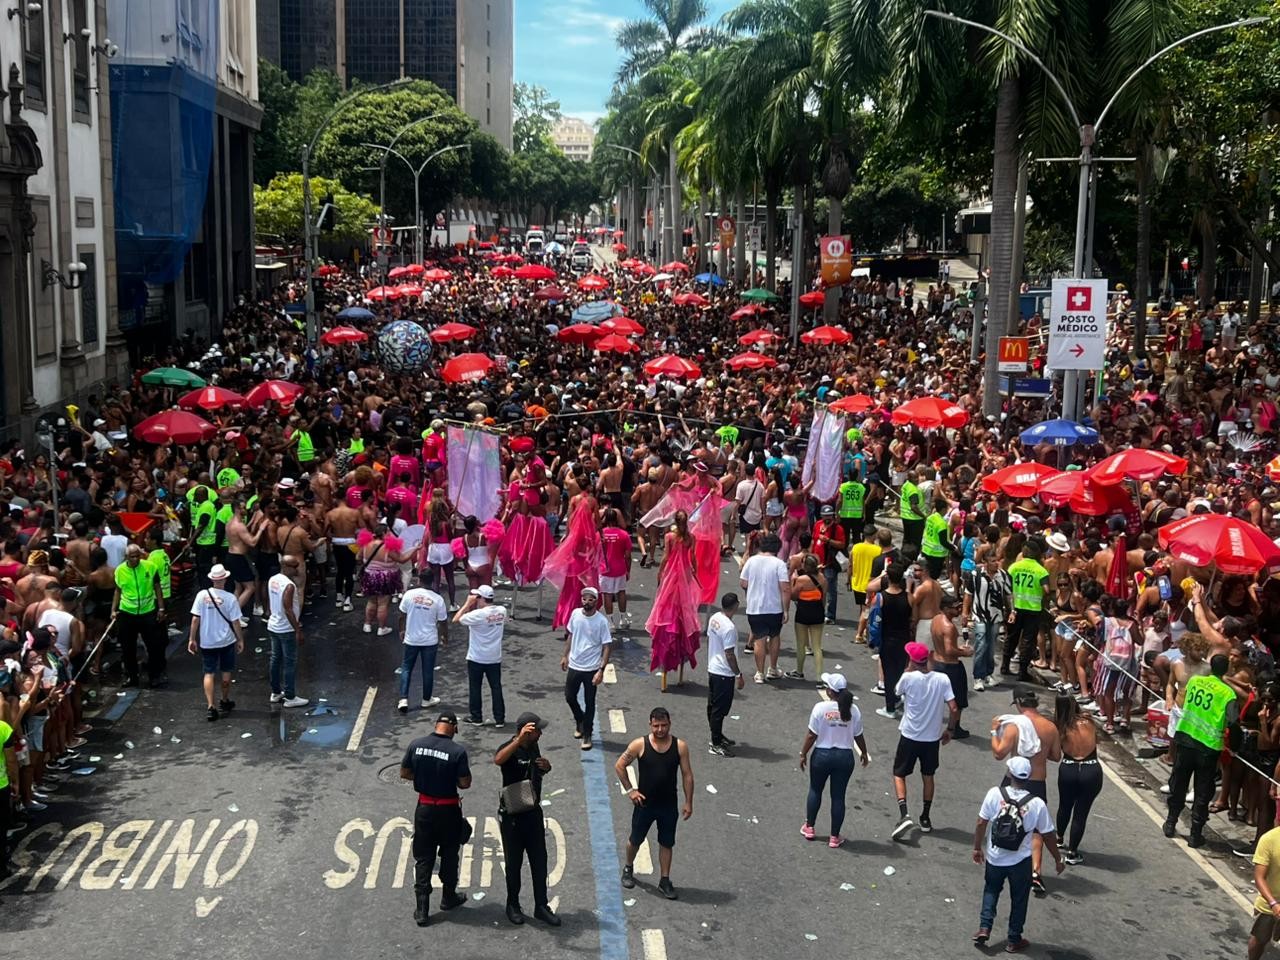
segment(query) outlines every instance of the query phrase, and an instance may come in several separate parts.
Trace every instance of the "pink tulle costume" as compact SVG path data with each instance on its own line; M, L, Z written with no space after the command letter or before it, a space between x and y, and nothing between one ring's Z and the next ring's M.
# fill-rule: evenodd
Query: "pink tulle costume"
M688 529L695 541L693 566L698 583L697 602L703 604L714 604L718 602L720 571L720 549L722 537L721 509L734 502L721 496L715 486L683 486L678 484L672 487L639 522L645 526L669 526L676 513L683 510L688 518Z
M600 533L596 523L597 503L593 496L584 495L577 502L571 513L565 538L546 559L543 568L543 576L560 590L552 625L553 629L559 629L567 624L571 613L580 606L582 589L587 586L599 589L599 571L602 554Z
M536 457L529 463L523 479L512 481L508 488L508 502L513 505L522 502L527 506L525 510L515 509L509 518L506 531L498 551L498 558L504 573L519 586L538 583L542 580L544 565L554 546L549 528L544 517L533 515L526 510L540 504L540 490L545 478L545 465Z
M699 586L694 567L694 543L682 541L672 532L666 536L666 554L651 612L645 625L651 639L651 671L675 671L686 663L696 667L696 654L699 647L699 624L697 614Z

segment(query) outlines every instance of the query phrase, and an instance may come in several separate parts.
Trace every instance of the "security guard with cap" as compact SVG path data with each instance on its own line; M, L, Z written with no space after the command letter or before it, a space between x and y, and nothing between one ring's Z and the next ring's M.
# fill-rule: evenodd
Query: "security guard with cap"
M460 846L470 838L471 828L461 813L459 791L471 787L471 774L466 749L454 741L458 725L456 714L446 710L438 716L433 733L415 740L409 745L401 764L401 779L412 781L419 796L414 822L413 850L415 861L415 923L427 927L432 874L438 854L440 862L440 878L443 889L440 907L447 911L466 903L466 898L457 892L459 874Z
M1229 657L1219 654L1210 658L1210 675L1190 678L1186 685L1181 712L1173 738L1177 748L1169 782L1168 815L1163 827L1164 836L1173 838L1176 834L1177 823L1184 807L1187 788L1194 778L1194 791L1188 847L1202 847L1206 842L1203 832L1209 813L1209 805L1214 792L1216 767L1224 745L1235 746L1226 740L1229 732L1234 740L1239 738L1239 708L1236 691L1223 680L1229 665Z

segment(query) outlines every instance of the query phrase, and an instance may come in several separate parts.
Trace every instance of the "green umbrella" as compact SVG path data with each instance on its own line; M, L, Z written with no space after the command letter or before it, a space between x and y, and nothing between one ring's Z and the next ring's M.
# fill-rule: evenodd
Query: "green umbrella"
M775 301L780 299L776 294L769 290L764 288L752 288L741 294L742 299L753 302Z
M142 376L141 381L149 385L159 385L192 389L203 387L207 385L207 381L189 370L173 367L164 367L151 370Z

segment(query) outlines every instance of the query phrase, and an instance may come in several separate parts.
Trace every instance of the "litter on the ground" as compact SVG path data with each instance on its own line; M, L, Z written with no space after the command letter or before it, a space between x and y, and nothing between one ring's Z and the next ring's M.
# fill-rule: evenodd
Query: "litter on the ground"
M741 815L737 813L727 812L726 816L733 818L741 819Z
M636 901L634 898L629 898L624 901L624 906L630 907L635 905Z
M895 868L891 866L888 866L884 868L883 872L885 876L893 876L896 872Z
M327 698L318 698L318 703L328 703Z
M717 794L718 792L715 786L711 784L706 784L706 791L711 794Z
M153 734L159 735L163 732L161 727L157 726L153 728Z
M806 940L811 941L815 941L819 938L816 935L809 933L804 934Z
M181 739L174 735L170 739L171 743L177 744L181 742Z
M125 743L126 748L131 750L134 749L134 743L130 740L126 740Z
M318 733L318 728L309 728L307 732L308 734L312 734L313 735L317 733Z
M241 734L241 739L251 738L254 735L250 732L245 732Z
M949 903L954 903L956 899L952 898L944 898L944 902Z
M730 719L735 720L739 720L741 719L740 715L730 715Z
M235 813L239 812L239 808L237 804L233 803L228 806L228 812Z
M120 760L124 758L124 754L123 753L119 753L119 754L114 755L113 759L118 760Z
M484 891L476 891L472 896L473 900L480 901L484 899L486 895Z
M550 800L544 799L539 802L542 807L548 807L551 805Z
M79 776L89 776L95 771L96 767L82 767L72 770L72 774Z
M394 672L397 675L401 674L402 670L402 668L396 668Z
M553 798L566 792L566 788L560 788L547 795Z
M854 885L847 882L841 884L839 889L846 892L851 891L855 889Z
M116 693L117 697L124 697L127 695L127 691L120 691Z
M92 763L100 762L101 758L100 756L91 755L88 760Z

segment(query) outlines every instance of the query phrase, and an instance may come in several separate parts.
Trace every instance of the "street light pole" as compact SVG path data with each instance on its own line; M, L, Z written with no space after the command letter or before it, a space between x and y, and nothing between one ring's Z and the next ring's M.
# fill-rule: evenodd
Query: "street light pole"
M1190 41L1215 32L1268 22L1266 17L1246 18L1201 29L1171 42L1144 61L1119 85L1092 124L1084 123L1063 84L1041 59L1017 39L991 26L941 11L927 10L924 15L965 25L997 36L1013 46L1041 70L1057 91L1066 107L1079 134L1080 150L1079 160L1080 176L1078 190L1076 228L1073 263L1073 277L1082 279L1088 266L1086 262L1086 248L1090 246L1089 225L1090 192L1094 179L1094 166L1093 148L1102 122L1123 91L1151 64L1165 54ZM1069 370L1064 372L1062 417L1073 420L1078 418L1080 371ZM999 384L984 384L984 395L997 389ZM1138 307L1145 310L1145 302Z
M385 160L387 156L394 156L404 162L414 177L414 187L415 199L414 203L415 223L415 262L421 263L424 254L420 202L420 177L427 167L436 157L455 150L470 149L471 143L454 144L439 149L430 154L416 169L405 156L392 147L363 142L362 146L383 151L383 167L385 171Z
M398 130L388 145L380 163L380 216L382 227L385 234L387 224L386 203L385 197L386 191L386 180L385 173L386 161L390 148L394 147L404 133L415 127L444 115L444 111L438 111L429 115L410 121ZM421 262L422 258L418 257L417 262Z
M639 151L621 144L610 142L599 145L603 148L610 148L620 150L636 157L648 168L657 182L660 178L658 171ZM642 238L649 231L647 210L641 234ZM656 192L653 207L656 227L657 216L658 196ZM645 253L647 254L648 237L641 241L646 245Z

